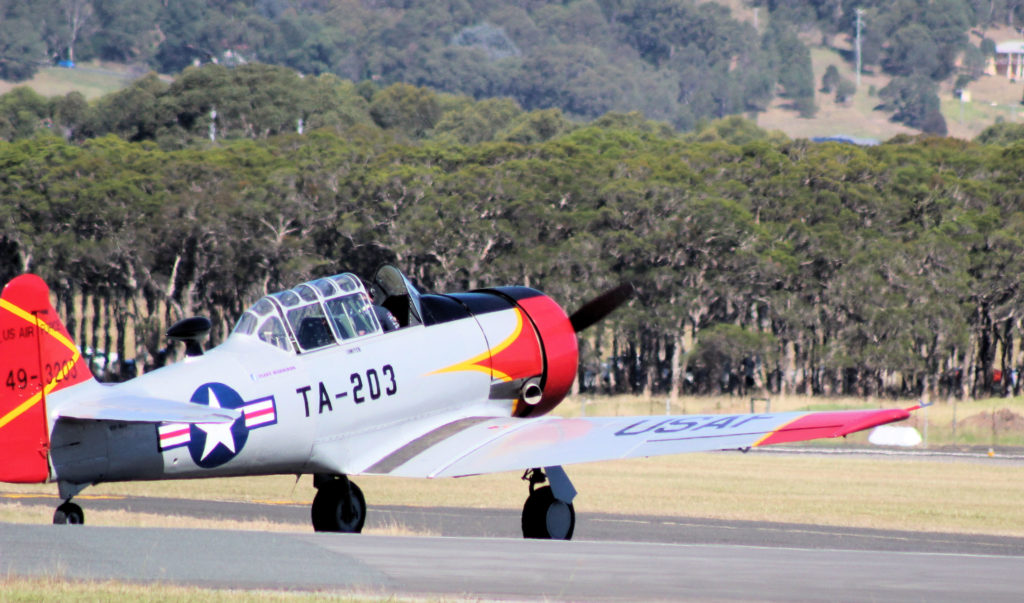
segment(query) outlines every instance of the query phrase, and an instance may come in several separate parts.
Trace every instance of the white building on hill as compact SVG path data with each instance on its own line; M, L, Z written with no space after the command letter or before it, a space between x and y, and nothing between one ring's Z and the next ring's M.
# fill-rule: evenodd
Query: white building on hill
M1017 41L1008 41L997 44L995 59L990 63L991 67L990 73L994 75L1002 75L1011 80L1024 80L1024 40Z

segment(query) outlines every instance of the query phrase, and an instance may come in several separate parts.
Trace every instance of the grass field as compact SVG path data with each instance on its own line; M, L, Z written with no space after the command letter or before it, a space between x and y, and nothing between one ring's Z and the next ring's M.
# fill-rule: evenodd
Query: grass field
M841 456L747 454L723 452L569 466L568 471L580 493L575 503L578 511L771 521L942 532L979 533L1024 536L1024 465L1007 464L996 459L972 461L882 459ZM427 480L375 477L357 477L372 511L374 505L440 506L520 509L527 487L514 473L454 479ZM89 523L100 521L89 509L89 495L166 496L199 499L311 503L314 491L308 476L295 485L294 476L265 477L146 483L103 484L90 488L76 500L85 507ZM0 503L0 517L4 521L47 523L57 502L54 485L24 486L3 485L0 492L53 493L49 504ZM115 516L109 525L180 526L184 520L194 527L267 530L259 519L229 524L213 522L201 526L181 518Z
M73 581L60 578L22 578L10 577L0 577L0 601L7 603L21 602L58 601L65 603L96 603L113 600L159 601L166 603L231 603L244 601L271 602L334 601L345 602L392 601L432 601L437 599L384 597L377 595L350 593L215 589L181 586L161 583L153 584L136 584L114 581Z
M756 116L758 125L765 129L782 131L792 138L807 138L842 134L885 141L900 133L918 134L916 130L889 120L889 114L873 109L882 102L876 93L886 86L891 78L876 68L874 73L862 73L861 85L850 102L837 106L833 97L816 90L814 98L819 111L813 118L801 118L790 108L788 99L777 99L768 110ZM946 120L949 136L969 140L997 121L1019 122L1024 120L1024 109L1021 105L1024 83L1008 81L1005 77L985 75L968 85L972 99L965 103L953 97L953 77L939 85L940 110ZM836 35L830 42L831 48L822 46L818 36L806 36L804 40L810 49L815 86L820 87L822 77L829 65L835 65L842 77L852 82L857 81L854 67L840 55L840 50L848 52L852 50L849 35ZM1013 29L1004 27L983 31L984 35L998 42L1021 37ZM978 40L972 35L972 44Z
M54 67L46 67L39 70L35 77L27 81L14 83L0 80L0 95L18 86L28 86L44 97L62 96L72 91L78 91L91 100L125 87L137 76L144 74L123 65L102 63L84 63L73 69Z

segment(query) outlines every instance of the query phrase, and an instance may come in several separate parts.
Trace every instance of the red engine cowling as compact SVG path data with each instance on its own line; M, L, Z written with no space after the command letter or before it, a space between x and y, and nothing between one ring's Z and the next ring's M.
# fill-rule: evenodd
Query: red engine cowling
M533 331L539 344L541 374L539 383L528 383L524 388L523 395L518 399L512 414L519 417L538 416L548 413L562 401L570 390L578 369L578 347L576 335L565 311L552 299L533 289L525 287L502 287L485 291L508 299L524 313ZM531 386L539 389L531 391Z

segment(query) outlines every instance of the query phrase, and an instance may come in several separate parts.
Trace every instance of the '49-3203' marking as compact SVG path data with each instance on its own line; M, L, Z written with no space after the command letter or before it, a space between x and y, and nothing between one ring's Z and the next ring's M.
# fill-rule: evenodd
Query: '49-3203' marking
M59 361L42 364L42 386L55 381L59 383L65 379L77 377L77 366L70 359L65 361ZM9 371L3 384L10 390L24 390L33 382L39 381L40 375L31 374L24 368L17 368Z

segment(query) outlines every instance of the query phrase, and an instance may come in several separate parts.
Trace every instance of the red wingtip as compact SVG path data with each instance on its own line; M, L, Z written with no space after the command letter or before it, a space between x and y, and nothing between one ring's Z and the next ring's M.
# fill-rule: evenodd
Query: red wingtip
M913 406L907 407L905 410L908 412L913 412L920 409L925 408L934 404L934 402L924 402L922 401L917 404Z
M801 416L772 433L756 444L758 446L843 436L848 434L908 418L911 412L904 409L882 409L878 410L859 410L814 412Z

